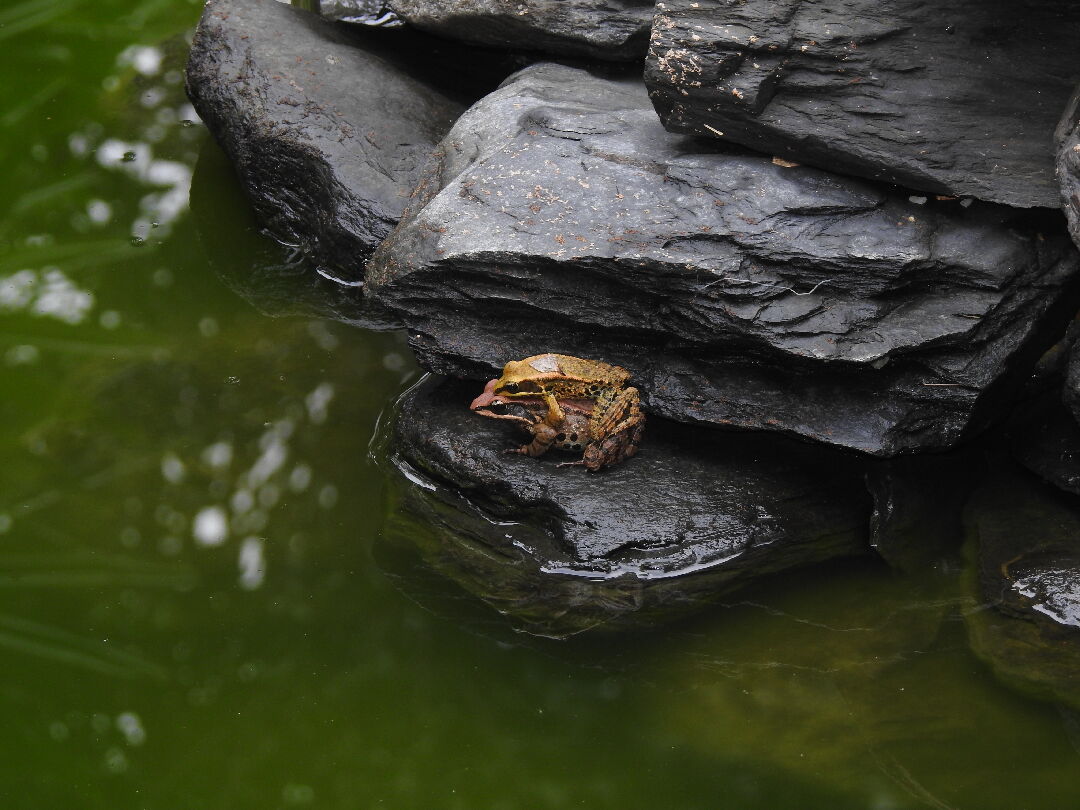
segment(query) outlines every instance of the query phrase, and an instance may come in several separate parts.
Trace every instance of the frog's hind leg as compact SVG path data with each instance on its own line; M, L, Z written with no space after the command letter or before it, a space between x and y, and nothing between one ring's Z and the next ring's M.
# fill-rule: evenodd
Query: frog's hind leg
M636 452L644 431L645 418L640 408L640 397L636 388L631 387L599 399L590 424L591 440L585 449L582 462L587 469L595 471L633 456Z

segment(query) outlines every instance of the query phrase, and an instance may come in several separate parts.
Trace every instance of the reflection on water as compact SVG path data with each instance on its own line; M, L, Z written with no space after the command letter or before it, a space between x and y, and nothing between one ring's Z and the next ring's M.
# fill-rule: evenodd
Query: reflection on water
M206 141L181 92L182 31L198 16L198 3L20 1L1 10L0 167L15 193L0 201L0 707L0 806L6 808L568 808L996 808L1068 806L1080 789L1075 716L1006 692L967 651L958 614L968 606L947 571L899 579L868 562L789 577L702 617L655 633L557 644L514 634L497 616L407 555L377 542L384 522L385 476L366 457L376 418L416 373L399 335L363 332L315 315L365 322L352 292L330 287L256 235L224 165L197 156ZM184 210L190 183L196 185L194 217ZM222 281L276 316L264 317Z

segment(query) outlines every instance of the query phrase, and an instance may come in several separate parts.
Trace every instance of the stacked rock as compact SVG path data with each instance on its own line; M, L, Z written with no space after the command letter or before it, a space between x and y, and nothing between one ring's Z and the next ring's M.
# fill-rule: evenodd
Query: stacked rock
M854 530L850 512L832 510L806 477L808 459L844 472L842 489L870 471L876 508L858 486L844 494L884 546L883 527L913 524L896 518L895 493L918 491L911 482L893 487L875 458L949 450L1001 420L1025 393L1038 359L1064 332L1078 305L1080 258L1060 210L1063 199L1074 239L1080 229L1080 136L1074 91L1080 74L1070 46L1080 33L1080 9L1065 0L936 4L931 14L916 0L663 0L517 0L337 0L324 3L325 18L269 0L209 0L192 48L187 87L197 109L230 157L268 233L307 252L324 276L344 280L406 330L422 366L453 377L484 381L510 360L548 352L600 359L629 369L648 412L675 422L657 446L583 487L565 483L571 472L525 458L476 457L448 432L460 414L439 412L427 388L413 394L398 430L399 462L434 486L501 494L486 505L503 519L545 503L544 530L566 557L534 559L536 576L656 579L710 569L713 587L866 547L870 529ZM618 511L653 502L650 486L682 505L680 530L625 529L609 494L619 488ZM771 502L745 464L761 447L778 491L813 492L800 519ZM767 539L809 531L823 539L816 552ZM726 510L716 498L715 481L748 487ZM1080 359L1073 359L1066 389L1073 407L1080 399ZM726 454L716 428L752 431ZM656 465L655 476L633 474L630 464ZM707 529L719 521L727 527L720 542ZM758 499L762 514L734 506ZM416 440L420 427L443 442ZM663 549L643 564L642 548Z

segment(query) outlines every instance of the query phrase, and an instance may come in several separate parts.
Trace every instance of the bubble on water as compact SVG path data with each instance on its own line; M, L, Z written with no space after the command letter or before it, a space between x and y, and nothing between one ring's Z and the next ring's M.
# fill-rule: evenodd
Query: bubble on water
M158 549L161 554L168 556L175 556L182 551L182 542L180 538L172 535L168 535L161 538L158 542Z
M265 578L265 561L263 540L258 537L248 537L243 540L239 553L238 564L240 572L239 581L241 588L248 590L254 590L261 586Z
M226 442L217 442L206 447L203 451L201 456L204 463L216 469L227 467L231 462L233 454L232 445Z
M158 106L166 96L166 91L160 87L152 87L142 93L139 99L140 104L145 108L149 109Z
M338 498L338 490L333 484L327 484L320 489L318 495L318 501L320 506L325 509L331 509L337 504Z
M239 489L235 491L230 500L230 505L234 514L241 515L249 511L254 507L255 499L250 490L244 489Z
M99 199L92 199L87 203L86 210L87 216L93 224L103 225L108 223L112 216L112 206L106 201Z
M199 321L198 328L199 331L203 336L208 338L216 336L220 330L217 321L211 317L204 317Z
M291 472L289 476L289 487L295 492L302 492L310 485L312 478L312 472L311 467L306 464L298 464Z
M225 378L225 384L235 385L240 383L240 378L234 375L230 375Z
M116 719L116 727L124 737L128 745L133 746L138 746L143 744L146 738L146 734L139 717L136 713L128 711L118 715Z
M104 328L110 330L116 329L121 323L122 319L120 313L114 310L108 310L101 313L99 317L99 324Z
M40 356L40 352L36 346L28 344L12 346L5 354L5 361L9 366L26 365L30 365L36 363Z
M83 157L89 152L90 148L89 141L84 134L74 133L68 137L68 146L73 155L77 157Z
M6 534L11 528L13 524L13 521L9 514L5 513L0 513L0 534Z
M288 447L283 439L276 434L272 434L271 440L267 442L264 450L248 472L247 479L250 486L257 487L270 479L286 462L288 455Z
M59 742L68 739L70 736L70 731L68 726L61 721L55 721L49 725L49 734L52 739Z
M143 45L132 45L122 51L117 58L117 63L121 66L131 66L139 73L145 76L153 76L160 72L164 57L164 52L159 47Z
M129 526L121 530L120 535L120 543L126 548L135 548L141 543L141 534L137 528Z
M182 482L186 473L186 469L184 464L181 459L171 452L164 455L161 464L161 472L166 481L173 484L178 484Z
M155 286L162 287L169 287L173 282L173 273L167 268L159 268L152 274L152 281Z
M129 763L127 757L123 750L117 747L111 747L105 752L104 761L104 766L106 771L113 774L120 774L128 771Z
M193 524L193 535L197 543L204 546L218 546L226 541L228 534L228 519L226 511L221 506L210 506L202 509L196 514Z
M328 382L322 382L304 399L309 417L313 423L318 424L325 422L328 412L328 407L334 396L335 392L334 386Z

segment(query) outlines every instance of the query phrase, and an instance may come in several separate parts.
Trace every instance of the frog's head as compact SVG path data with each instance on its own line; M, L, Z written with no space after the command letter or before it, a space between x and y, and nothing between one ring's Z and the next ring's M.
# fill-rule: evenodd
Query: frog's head
M487 382L482 393L470 403L470 410L479 415L496 419L502 419L530 424L535 423L539 417L535 413L542 413L545 409L543 402L538 398L512 398L496 394L493 389L498 381L493 379Z
M536 396L551 390L554 383L570 379L562 370L557 355L545 354L507 363L500 378L494 382L493 394L500 396L523 397Z

